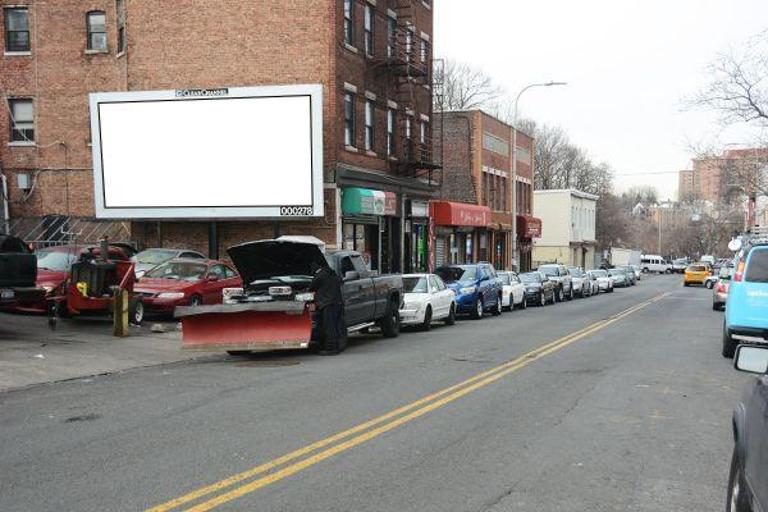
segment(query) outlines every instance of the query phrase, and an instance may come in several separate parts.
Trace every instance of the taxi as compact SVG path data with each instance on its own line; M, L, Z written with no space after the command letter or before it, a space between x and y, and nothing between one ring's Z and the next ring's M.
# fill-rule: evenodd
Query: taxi
M684 273L684 286L689 286L693 284L703 284L710 275L709 265L698 262L687 266Z

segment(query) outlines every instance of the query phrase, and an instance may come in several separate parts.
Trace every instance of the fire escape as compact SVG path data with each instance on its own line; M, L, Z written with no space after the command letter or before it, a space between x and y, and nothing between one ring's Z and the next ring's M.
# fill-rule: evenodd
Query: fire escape
M438 185L440 181L438 175L442 165L442 136L433 136L435 102L443 102L443 81L442 62L435 62L432 55L431 42L423 39L418 32L415 13L419 0L389 0L390 9L396 13L396 18L389 18L387 28L387 47L382 66L391 78L392 95L397 103L400 116L397 145L401 148L397 161L391 163L392 171L402 176L420 179L431 185ZM428 114L429 122L425 123L419 118L419 114ZM434 99L430 101L430 92ZM442 133L442 122L439 129Z

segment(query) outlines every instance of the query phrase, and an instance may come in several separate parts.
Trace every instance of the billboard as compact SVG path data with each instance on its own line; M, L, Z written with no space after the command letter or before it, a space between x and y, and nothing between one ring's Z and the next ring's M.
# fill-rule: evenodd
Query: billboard
M96 93L90 94L95 208L97 217L116 219L197 219L314 217L323 216L322 85L309 85Z

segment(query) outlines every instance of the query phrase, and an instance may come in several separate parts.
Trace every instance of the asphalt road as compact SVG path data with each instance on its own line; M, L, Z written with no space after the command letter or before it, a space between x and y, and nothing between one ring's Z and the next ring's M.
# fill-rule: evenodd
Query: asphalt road
M294 511L714 511L723 509L731 442L730 411L748 377L738 373L720 355L719 336L723 313L712 312L708 289L681 287L679 275L644 278L637 287L591 298L433 329L430 333L407 333L391 341L372 336L354 339L345 354L335 359L291 352L238 359L222 356L0 394L0 511L60 511L211 510Z

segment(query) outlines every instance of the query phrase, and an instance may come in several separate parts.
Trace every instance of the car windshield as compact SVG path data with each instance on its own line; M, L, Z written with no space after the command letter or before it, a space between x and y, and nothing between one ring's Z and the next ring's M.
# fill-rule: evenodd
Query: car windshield
M552 266L543 266L538 268L538 270L544 273L545 275L550 276L559 276L559 272L558 267Z
M503 285L510 285L511 283L510 276L507 272L502 272L497 274L501 281Z
M40 250L36 252L37 258L37 268L42 270L65 271L69 271L71 265L77 261L79 252L70 252L58 250Z
M746 271L745 281L750 282L757 282L764 283L768 282L768 249L762 249L754 252L751 254Z
M445 282L468 281L476 281L477 271L476 267L440 267L436 272Z
M569 270L572 276L578 278L583 277L584 274L581 269L577 268L570 268Z
M403 277L403 288L406 293L427 293L428 289L427 280L425 276L414 276L410 277Z
M534 283L540 283L541 281L541 276L537 273L524 273L519 276L522 282L527 284Z
M174 250L158 249L149 249L139 253L134 256L136 262L140 263L156 265L169 260L175 257L178 252Z
M204 264L188 262L175 261L159 265L145 275L145 277L151 278L168 279L190 281L196 281L201 279L205 273L207 268Z
M612 269L608 271L608 274L612 276L624 276L624 272L620 269Z
M607 277L608 273L604 270L593 270L589 272L596 277Z
M702 265L692 265L688 266L687 270L693 272L702 272L706 270L706 267Z

